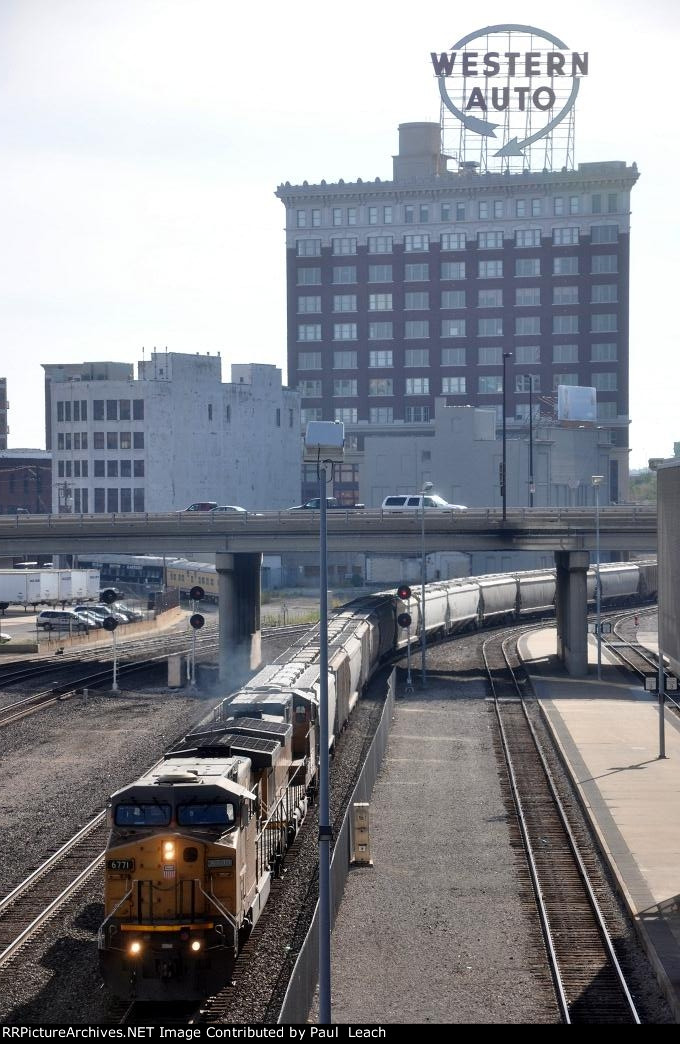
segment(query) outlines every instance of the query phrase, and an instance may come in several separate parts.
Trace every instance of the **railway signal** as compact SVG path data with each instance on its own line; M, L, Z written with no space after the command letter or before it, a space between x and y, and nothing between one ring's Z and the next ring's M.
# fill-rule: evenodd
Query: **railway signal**
M397 617L397 622L400 627L407 629L407 668L406 693L411 693L413 690L411 672L411 667L410 628L412 621L412 617L409 611L400 613ZM397 597L404 602L409 603L412 594L410 586L404 583L397 588Z
M191 601L201 601L205 596L205 592L202 587L197 585L191 588L189 593Z
M119 688L117 681L117 658L116 637L115 632L119 622L112 616L106 616L103 621L103 628L112 633L113 647L113 678L112 691L117 692ZM102 598L107 594L113 593L115 601L116 591L107 591L103 593ZM109 605L111 600L109 599Z
M101 601L105 604L110 605L119 600L119 596L117 592L113 589L107 589L101 592Z
M205 625L205 619L203 615L199 613L193 613L189 620L190 625L192 629L192 645L190 667L190 683L193 687L196 683L196 669L195 665L196 661L195 653L196 649L196 633ZM203 591L199 587L198 590ZM192 589L192 592L197 589Z
M406 584L401 584L397 590L397 595L399 599L406 602L410 599L411 595L411 588Z

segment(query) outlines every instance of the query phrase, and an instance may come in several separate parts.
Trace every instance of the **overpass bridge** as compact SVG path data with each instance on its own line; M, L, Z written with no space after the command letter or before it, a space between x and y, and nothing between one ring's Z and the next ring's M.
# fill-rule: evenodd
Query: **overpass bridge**
M577 677L587 672L587 623L585 573L598 542L601 550L620 552L656 552L657 522L655 507L613 506L599 508L509 508L504 520L501 509L471 509L463 513L429 508L425 513L385 511L378 509L334 509L327 512L328 550L398 554L443 551L503 550L554 551L557 571L558 645L568 670ZM220 608L220 673L235 655L245 656L252 667L259 661L260 569L262 555L319 550L319 511L297 510L291 511L233 514L191 512L77 515L70 514L0 516L0 556L101 553L156 554L215 554Z

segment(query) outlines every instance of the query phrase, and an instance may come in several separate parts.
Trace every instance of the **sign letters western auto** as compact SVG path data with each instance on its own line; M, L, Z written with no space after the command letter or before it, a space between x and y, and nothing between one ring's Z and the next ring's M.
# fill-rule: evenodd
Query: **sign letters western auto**
M431 52L431 58L443 103L469 132L494 139L499 124L487 118L494 113L524 113L529 120L533 110L536 121L541 114L547 114L545 125L519 141L516 136L505 142L495 156L519 156L526 147L547 134L562 121L575 104L581 77L588 74L588 53L571 52L563 41L549 33L530 26L506 24L488 27L463 37L447 52ZM512 49L471 49L467 45L487 37L512 39ZM526 43L526 49L518 49L517 38Z

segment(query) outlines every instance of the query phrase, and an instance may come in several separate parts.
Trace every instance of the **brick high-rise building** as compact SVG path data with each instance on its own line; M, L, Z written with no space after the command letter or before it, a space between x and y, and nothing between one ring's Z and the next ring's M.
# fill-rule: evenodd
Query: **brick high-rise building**
M288 383L302 394L302 423L315 419L344 420L350 444L360 449L366 436L391 432L421 434L433 421L435 397L445 396L450 405L494 406L502 427L503 356L508 353L506 399L508 432L528 425L530 384L535 414L554 414L558 385L595 386L602 439L612 442L608 491L613 502L626 496L628 476L629 342L628 324L630 192L638 177L636 166L620 161L581 163L576 170L477 173L474 165L462 164L457 172L448 172L437 123L401 124L392 181L380 180L278 186L277 195L286 207L288 303ZM358 494L357 464L338 470L338 490L349 502ZM302 491L313 495L313 475Z

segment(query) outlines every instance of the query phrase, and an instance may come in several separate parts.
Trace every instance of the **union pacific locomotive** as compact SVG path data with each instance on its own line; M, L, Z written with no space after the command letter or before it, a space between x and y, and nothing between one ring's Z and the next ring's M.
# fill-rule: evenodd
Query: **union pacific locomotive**
M113 794L109 806L111 831L106 855L105 916L98 938L102 975L115 994L145 1000L201 999L227 980L241 944L261 914L289 844L303 822L316 785L319 752L318 715L320 693L319 630L316 626L239 690L219 703L209 722L188 735L140 779ZM406 606L394 594L385 592L357 599L331 615L328 630L328 695L329 747L333 747L363 689L378 666L419 636L422 618L419 590L413 592L408 606L413 623L407 632L396 621ZM427 585L424 623L431 638L472 627L526 618L554 608L555 573L547 571L469 578ZM600 569L603 607L654 599L656 592L656 562L606 565ZM595 572L588 572L588 602L595 601Z

